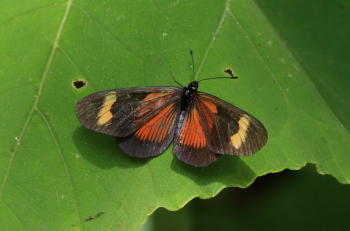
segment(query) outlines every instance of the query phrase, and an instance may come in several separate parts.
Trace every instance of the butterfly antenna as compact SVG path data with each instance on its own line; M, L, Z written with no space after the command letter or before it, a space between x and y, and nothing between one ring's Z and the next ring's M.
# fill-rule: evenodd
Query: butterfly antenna
M235 76L232 70L233 69L227 68L225 71L225 73L229 74L229 76L224 77L218 76L220 77L213 77L202 79L197 82L200 82L205 80L218 79L238 79L238 76Z
M194 54L193 50L190 50L190 53L192 61L192 68L193 76L193 80L195 80L195 65L194 58Z
M175 77L171 71L169 71L170 74L175 83L179 85L181 87L185 87L175 79Z

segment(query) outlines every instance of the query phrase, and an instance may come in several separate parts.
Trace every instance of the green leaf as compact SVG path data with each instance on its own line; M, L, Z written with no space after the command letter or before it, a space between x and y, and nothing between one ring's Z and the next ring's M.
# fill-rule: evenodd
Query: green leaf
M214 196L225 187L245 187L252 183L256 177L287 168L298 169L308 163L315 163L319 173L331 174L343 183L350 183L349 154L350 138L348 133L315 87L309 75L295 58L253 1L240 0L234 1L133 1L55 1L35 0L21 3L5 0L0 9L0 48L1 52L0 77L1 128L0 137L0 225L11 230L139 230L148 215L160 206L173 210L180 208L194 197L209 198ZM222 75L225 67L232 67L240 79L233 81L214 81L201 84L200 89L213 94L246 110L260 119L267 127L270 138L266 147L256 155L242 158L226 156L208 168L194 168L177 161L170 149L161 156L147 161L128 157L116 146L114 138L89 131L81 127L75 116L75 104L82 97L99 90L136 86L173 85L169 69L182 84L191 81L190 58L188 52L191 48L195 51L198 77ZM87 82L84 88L76 89L71 82L81 79ZM100 213L104 214L85 222Z
M348 92L348 86L350 86L350 79L348 75L350 68L348 61L350 58L350 45L348 42L350 31L348 25L350 18L350 6L349 1L340 0L328 1L311 0L307 1L300 0L290 1L271 0L269 1L257 0L258 5L266 15L274 27L279 33L285 42L315 85L331 109L348 131L350 131L350 95Z

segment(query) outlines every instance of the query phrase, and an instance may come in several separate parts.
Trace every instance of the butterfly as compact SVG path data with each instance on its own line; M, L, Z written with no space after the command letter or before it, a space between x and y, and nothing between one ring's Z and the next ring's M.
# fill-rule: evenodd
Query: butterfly
M173 141L174 143L173 152L178 159L192 166L201 167L207 166L219 159L223 155L248 155L257 152L266 144L268 137L267 131L261 122L245 111L225 101L210 94L198 91L199 81L191 81L187 87L147 87L125 88L98 92L88 96L79 101L76 108L77 117L85 127L94 131L114 136L118 138L119 147L130 156L142 158L154 157L163 153ZM229 73L231 77L213 77L216 78L237 78L229 68L225 72Z

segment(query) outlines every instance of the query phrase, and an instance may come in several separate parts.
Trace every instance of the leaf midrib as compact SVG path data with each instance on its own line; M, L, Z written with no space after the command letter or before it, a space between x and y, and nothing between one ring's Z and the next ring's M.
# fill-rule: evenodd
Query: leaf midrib
M35 112L37 112L43 119L45 123L49 130L51 136L56 139L53 135L53 132L46 119L43 113L39 110L38 105L49 73L57 50L59 46L62 35L63 30L72 7L73 0L67 0L65 10L61 21L57 30L55 38L53 42L52 48L47 61L38 89L37 96L34 101L33 105L30 110L27 116L24 124L21 130L16 143L13 149L12 148L11 156L4 174L0 188L0 200L2 200L3 193L16 155L20 145L22 139L26 133L29 125L32 119ZM67 164L65 160L62 155L63 155L58 146L58 151L62 158L63 163L64 167L71 189L74 195L74 189L72 180L68 168ZM75 209L79 219L79 214L76 202L74 199L75 205ZM57 147L57 140L54 141Z

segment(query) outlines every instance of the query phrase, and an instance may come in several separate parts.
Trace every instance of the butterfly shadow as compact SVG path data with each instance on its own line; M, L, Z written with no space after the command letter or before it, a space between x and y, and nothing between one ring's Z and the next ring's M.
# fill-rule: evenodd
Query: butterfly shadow
M175 157L172 162L171 167L174 171L190 179L196 183L203 186L217 183L222 184L226 186L239 187L246 187L248 183L252 182L255 179L256 175L252 169L243 161L237 156L228 156L224 155L220 159L209 166L205 167L195 167L185 164L180 161Z
M127 155L121 150L117 144L115 137L91 131L81 126L76 129L73 134L73 140L82 157L89 161L91 163L101 168L107 169L116 167L127 168L133 168L140 167L147 163L149 159L144 159L132 158Z

